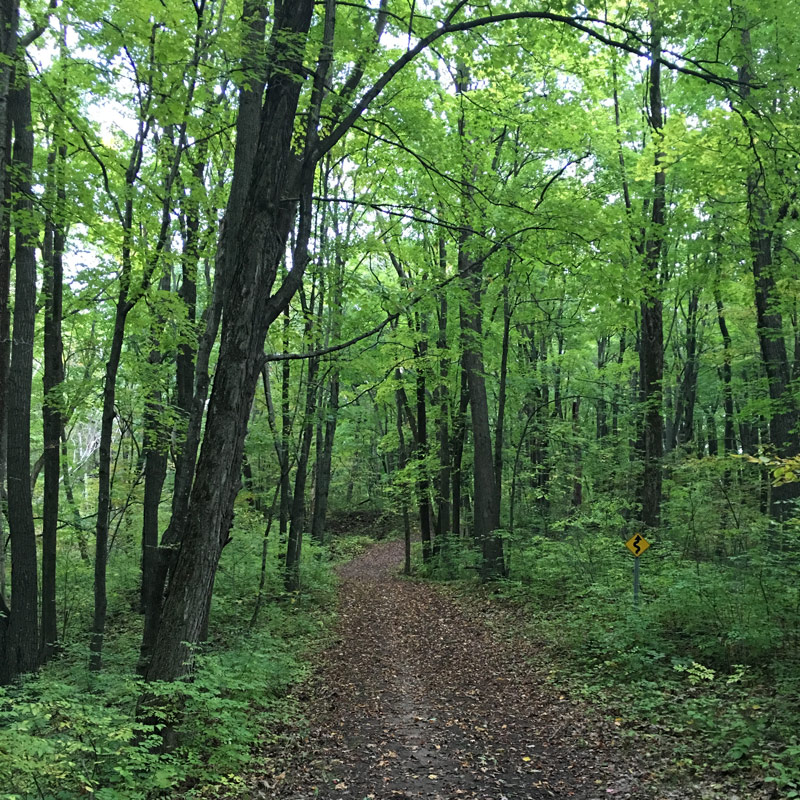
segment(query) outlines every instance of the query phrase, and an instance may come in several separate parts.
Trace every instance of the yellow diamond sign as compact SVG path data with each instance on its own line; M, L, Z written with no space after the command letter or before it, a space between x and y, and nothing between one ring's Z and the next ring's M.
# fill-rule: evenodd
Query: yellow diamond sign
M640 534L636 534L625 543L627 548L637 557L641 555L651 544Z

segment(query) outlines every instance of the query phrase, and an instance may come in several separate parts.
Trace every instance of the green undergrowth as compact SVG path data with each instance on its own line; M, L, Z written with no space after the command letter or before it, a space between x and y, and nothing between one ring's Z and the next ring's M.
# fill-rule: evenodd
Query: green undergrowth
M289 689L307 674L309 653L319 645L331 620L335 582L327 552L308 545L302 566L304 592L289 596L282 593L277 541L268 548L268 578L257 626L249 628L258 587L261 541L257 533L260 523L240 514L231 544L225 549L217 578L209 643L195 654L198 666L189 680L147 687L177 723L177 744L168 755L157 752L161 726L144 726L136 721L136 704L144 686L134 672L141 623L123 584L116 584L111 596L110 625L102 673L87 672L88 650L84 641L71 645L38 675L17 686L0 689L0 799L5 800L69 800L91 796L103 800L143 800L147 798L231 797L245 792L241 775L252 756L255 740L299 715ZM115 581L128 572L136 578L127 553L112 553ZM76 628L89 621L81 616L73 621ZM90 593L90 584L74 589Z
M335 563L345 563L354 559L366 552L371 547L376 543L376 539L371 535L360 533L349 535L339 536L331 541L329 547L331 556Z
M671 753L672 757L652 765L675 778L716 775L745 787L772 785L778 797L800 797L800 536L790 523L779 530L765 522L714 535L709 527L689 543L685 528L666 527L640 559L641 589L638 608L634 607L632 592L633 558L623 544L622 520L609 513L604 521L595 510L592 517L576 518L548 537L529 530L507 538L510 577L487 589L495 599L513 604L525 622L523 634L543 643L548 671L553 682L598 705L635 740L637 751L658 750ZM465 553L460 563L455 549L428 571L432 577L448 580L467 577L467 588L476 586L474 552Z

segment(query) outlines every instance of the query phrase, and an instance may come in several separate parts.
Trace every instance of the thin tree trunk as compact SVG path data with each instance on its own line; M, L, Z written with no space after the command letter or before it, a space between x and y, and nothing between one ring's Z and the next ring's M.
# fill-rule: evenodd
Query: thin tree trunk
M574 471L573 484L571 503L573 509L579 509L583 502L582 459L581 455L582 451L580 440L580 398L574 398L572 402L572 416L573 450Z
M315 403L318 389L317 378L319 358L310 358L308 362L307 382L300 444L295 473L295 480L286 555L284 584L287 592L297 592L300 588L300 565L302 542L306 519L306 488L310 450L314 432ZM309 308L304 307L307 319L304 340L313 343L311 335L313 330L315 299L312 292ZM323 302L323 297L321 292L319 300L321 306Z
M418 461L418 471L417 489L423 557L424 562L429 562L433 554L432 545L431 514L429 484L427 469L428 441L427 426L427 412L425 363L427 352L427 326L424 315L417 315L416 328L419 339L415 347L416 375L415 381L416 395L417 439L415 449L415 454Z
M670 444L672 448L686 444L691 440L694 429L694 408L697 392L697 383L699 363L697 345L699 290L693 289L690 296L686 319L686 359L683 370L683 378L678 388L672 430L672 435Z
M458 406L455 411L455 415L452 426L452 440L451 444L452 460L452 529L454 537L460 538L462 530L461 518L462 502L462 474L463 452L466 433L466 415L469 403L469 392L467 374L462 364Z
M723 400L724 417L723 454L728 454L736 452L736 447L734 417L734 406L732 386L732 357L731 353L732 341L727 326L722 298L719 289L715 286L715 299L719 329L723 340L723 362L722 366Z
M511 315L511 308L509 300L509 289L508 285L511 263L509 259L506 264L504 272L504 285L502 290L503 302L503 329L501 349L501 359L498 394L497 417L495 426L494 459L495 488L496 498L495 503L498 510L498 519L502 503L503 451L504 441L505 411L507 396L507 381L509 350Z
M43 420L44 481L42 535L42 565L41 662L48 662L57 647L58 627L56 603L56 559L59 498L61 435L63 426L62 405L58 390L64 378L61 326L63 302L63 255L65 243L63 210L67 198L63 181L63 165L66 154L66 146L59 144L57 136L49 158L52 211L48 212L45 234L43 288L45 312L44 331Z
M450 406L448 394L449 378L449 352L447 335L448 305L446 292L442 288L439 300L437 345L439 364L439 377L435 398L438 414L439 467L436 491L437 497L436 532L437 546L450 534L451 520L450 491L452 466L451 461L449 424ZM438 242L439 252L439 269L440 279L444 280L446 273L446 250L444 238L440 237Z
M334 365L328 381L327 399L322 447L318 449L316 456L316 477L311 535L315 541L324 542L331 477L333 448L338 421L340 384L338 366ZM345 261L343 256L338 225L338 217L334 216L334 265L335 269L329 306L332 315L328 339L336 342L340 338L343 313L342 305L344 285L344 273Z
M597 340L597 370L599 386L598 387L598 398L595 405L596 413L596 438L599 443L607 437L609 432L608 423L608 404L605 397L605 389L604 374L608 359L609 337L604 336Z
M396 391L397 424L398 440L398 470L402 472L406 468L408 461L408 456L402 420L403 412L403 398L400 391ZM403 487L401 498L401 504L404 532L404 574L410 575L412 571L411 554L411 530L406 493Z
M164 411L158 375L154 374L164 360L158 344L159 336L164 323L163 317L157 312L152 322L150 337L152 344L148 359L148 363L152 370L148 380L147 395L145 402L143 455L144 463L144 491L142 515L141 608L145 614L148 608L160 603L161 588L158 584L159 509L163 487L167 472L167 434L162 419ZM169 291L170 285L169 275L165 274L160 281L159 290L165 293ZM185 403L187 398L181 398Z
M292 428L292 420L290 410L290 389L291 363L288 359L282 363L281 382L281 433L278 458L281 471L280 483L281 487L279 513L279 547L285 545L288 533L291 501L289 447ZM284 352L289 352L290 315L288 306L284 311L283 322L283 344Z

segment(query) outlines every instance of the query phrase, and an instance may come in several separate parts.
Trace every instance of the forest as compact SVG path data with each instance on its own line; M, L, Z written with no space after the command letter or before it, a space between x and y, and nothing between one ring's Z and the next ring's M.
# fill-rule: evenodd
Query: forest
M281 797L744 798L800 797L800 17L790 0L181 0L0 0L0 799ZM430 737L420 778L395 775L405 752L348 692L373 684L372 663L390 683L388 719L412 718L396 736L416 742L420 720L453 722ZM515 712L490 721L528 690L547 731L561 716L584 755L558 773ZM315 723L333 713L343 753L357 728L389 777L375 790L363 765L313 767L332 757ZM458 742L448 737L486 682L506 686L465 728ZM445 777L483 751L472 778Z

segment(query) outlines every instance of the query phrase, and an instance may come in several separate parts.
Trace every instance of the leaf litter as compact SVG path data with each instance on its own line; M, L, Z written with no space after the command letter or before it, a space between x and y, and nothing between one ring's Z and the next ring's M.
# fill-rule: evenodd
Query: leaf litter
M251 798L283 800L539 800L597 800L601 798L657 800L704 800L718 795L702 786L664 787L652 767L652 754L643 752L613 723L549 684L541 659L532 659L511 640L493 635L478 604L458 604L438 587L401 578L402 542L388 542L377 545L340 569L339 616L335 635L311 679L298 689L296 698L308 721L304 727L292 722L260 746L261 771L250 777Z

